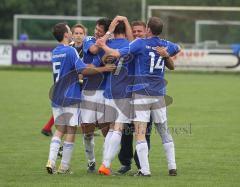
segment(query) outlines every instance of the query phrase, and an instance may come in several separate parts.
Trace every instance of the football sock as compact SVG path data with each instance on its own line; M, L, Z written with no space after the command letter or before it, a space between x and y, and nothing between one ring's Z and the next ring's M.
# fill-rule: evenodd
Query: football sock
M61 163L62 168L65 170L69 169L69 166L73 150L74 144L75 143L71 142L64 141L63 148L63 153Z
M103 161L105 157L108 149L110 140L113 133L113 129L109 129L109 130L106 136L104 141L103 152Z
M86 157L88 160L88 162L95 162L94 147L94 135L92 134L88 135L84 134L83 137L83 143L85 147L85 153Z
M168 164L168 169L176 169L175 155L175 151L173 139L170 133L167 125L167 121L163 122L165 123L157 123L156 126L158 132L161 137L165 152L166 157Z
M54 166L55 166L57 158L59 148L61 143L61 139L59 137L55 136L53 137L52 137L50 145L49 159Z
M171 142L163 144L167 160L168 164L168 168L169 170L174 169L176 169L175 155L175 151L174 144L173 142Z
M136 145L136 149L138 156L141 168L141 172L146 175L150 174L150 169L148 157L148 149L147 142L145 141L137 141Z
M104 167L110 168L111 163L114 158L118 152L120 145L122 133L118 131L113 131L113 133L111 137L108 145L108 149L106 153L105 160L104 158L103 164L106 166Z
M43 129L49 131L51 131L51 129L54 124L54 118L52 115L48 122L44 125Z

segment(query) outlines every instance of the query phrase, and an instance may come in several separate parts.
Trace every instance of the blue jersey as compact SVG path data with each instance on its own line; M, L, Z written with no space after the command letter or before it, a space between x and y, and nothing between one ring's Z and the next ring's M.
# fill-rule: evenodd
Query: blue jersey
M117 67L115 71L116 72L108 73L107 73L105 90L104 91L104 97L110 99L117 99L128 98L132 97L132 93L127 90L128 86L132 84L134 79L133 80L133 76L128 76L130 75L134 75L134 63L131 63L131 58L126 55L119 58L119 59L114 62ZM118 49L129 46L129 42L127 39L123 38L116 38L107 41L107 45L111 48L116 49ZM104 54L104 52L101 52L98 56L99 61L93 63L97 63L96 64L101 62L100 60Z
M63 106L65 107L70 105L75 104L78 102L81 97L81 87L78 78L78 73L81 73L82 70L86 68L86 63L85 65L79 57L77 50L70 46L66 46L62 44L59 44L52 52L52 64L53 68L54 86L52 92L52 105L55 107L59 106Z
M149 95L165 95L165 83L164 79L165 63L165 58L162 57L157 53L156 48L158 46L167 48L167 52L172 56L178 53L180 49L179 46L171 42L161 39L158 37L150 37L152 38L137 39L130 43L129 47L123 48L119 50L121 56L123 55L130 54L134 55L135 67L135 78L133 91L137 91L138 94Z
M94 55L89 51L90 47L96 43L96 41L95 37L89 36L85 37L85 38L83 42L83 59L84 63L89 64L91 64L95 55Z
M104 73L102 74L98 73L100 74L91 75L86 77L84 77L83 85L83 89L86 90L103 90L105 87L105 78ZM98 58L98 56L93 54L89 51L90 47L96 43L96 41L95 37L89 36L88 36L84 39L83 44L83 59L84 63L88 64L92 64L94 58ZM98 64L93 64L97 67L99 67L102 65Z

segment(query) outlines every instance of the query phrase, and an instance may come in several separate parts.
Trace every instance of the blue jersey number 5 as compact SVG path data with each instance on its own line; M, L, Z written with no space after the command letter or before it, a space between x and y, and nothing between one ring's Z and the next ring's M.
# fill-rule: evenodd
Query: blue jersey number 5
M61 62L53 62L53 70L54 78L54 82L57 82L59 80L60 72L60 68Z

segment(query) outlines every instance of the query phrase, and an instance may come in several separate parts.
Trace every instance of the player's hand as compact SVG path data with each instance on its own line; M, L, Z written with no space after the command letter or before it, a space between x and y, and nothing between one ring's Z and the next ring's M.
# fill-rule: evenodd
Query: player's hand
M111 55L107 54L105 54L102 58L102 62L105 64L113 64L115 62L117 58Z
M96 45L99 47L101 47L101 48L106 45L106 40L104 38L101 38L97 39L97 40L95 44Z
M170 57L169 53L167 52L167 48L165 47L161 47L157 46L156 49L157 52L160 56L168 58L169 57Z
M114 64L107 64L103 67L105 67L105 71L107 72L111 72L115 71L116 67L116 65Z
M111 23L108 30L110 33L113 33L120 20L119 21L118 16L116 16Z
M118 21L126 21L127 19L127 17L123 16L117 16L113 19L116 19Z

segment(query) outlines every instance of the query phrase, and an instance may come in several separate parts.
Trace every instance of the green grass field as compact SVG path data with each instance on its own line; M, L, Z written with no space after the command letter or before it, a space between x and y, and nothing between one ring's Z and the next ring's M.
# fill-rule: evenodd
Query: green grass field
M0 129L1 136L0 151L0 187L11 186L150 186L239 186L240 180L240 137L240 74L187 73L167 73L166 79L168 80L168 94L173 98L173 102L168 109L168 118L175 142L178 171L178 177L169 177L165 157L159 136L153 128L151 141L152 145L150 155L150 165L152 173L152 178L141 178L129 176L112 176L108 177L91 174L86 174L86 163L81 134L77 136L75 148L72 163L73 175L62 176L56 175L50 177L45 170L45 165L47 160L49 148L50 138L43 136L40 132L43 125L51 115L51 110L48 97L48 92L52 82L52 76L50 71L44 71L4 70L0 70L0 120L1 124ZM95 138L95 149L98 167L101 161L103 137L99 136ZM113 164L113 170L117 170L120 166L116 157ZM132 172L136 171L134 163Z

